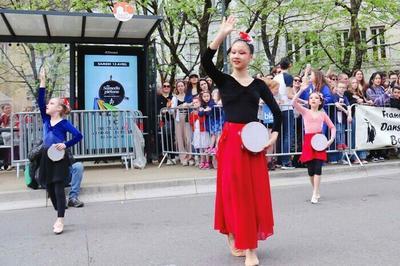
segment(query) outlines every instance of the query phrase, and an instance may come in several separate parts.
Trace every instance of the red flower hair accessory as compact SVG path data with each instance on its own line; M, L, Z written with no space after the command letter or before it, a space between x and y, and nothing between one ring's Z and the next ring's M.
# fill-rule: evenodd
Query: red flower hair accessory
M248 44L252 44L253 43L253 39L252 38L248 33L244 32L239 32L239 38L244 41L248 43Z
M67 98L63 98L63 104L69 108L70 108L70 104Z

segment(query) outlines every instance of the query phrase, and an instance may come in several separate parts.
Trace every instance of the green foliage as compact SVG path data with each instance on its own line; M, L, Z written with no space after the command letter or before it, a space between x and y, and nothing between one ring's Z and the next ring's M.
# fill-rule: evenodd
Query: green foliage
M38 75L40 68L44 66L48 69L48 80L47 85L50 96L64 96L69 93L69 48L64 46L64 44L22 44L16 49L11 49L5 54L1 51L6 59L0 63L0 69L5 77L1 78L3 82L9 82L18 84L22 83L29 90L28 95L36 98L37 92L37 88L39 84ZM1 8L24 10L46 10L77 11L92 12L93 10L105 12L110 12L110 2L105 0L73 0L69 1L65 0L33 0L11 1L0 1Z

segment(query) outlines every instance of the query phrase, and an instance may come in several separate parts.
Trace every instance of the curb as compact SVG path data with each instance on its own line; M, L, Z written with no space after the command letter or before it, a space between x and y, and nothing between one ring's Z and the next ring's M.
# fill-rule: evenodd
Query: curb
M185 178L169 180L164 180L148 182L137 182L122 184L113 184L89 186L82 187L80 198L84 203L111 201L121 201L139 199L167 197L211 193L215 193L215 176L210 177L196 178ZM390 161L382 163L348 167L340 166L328 166L323 169L323 174L324 182L335 182L373 176L397 176L400 168L400 161ZM42 207L46 206L45 190L27 190L23 191L0 192L0 211L9 210L31 208ZM301 169L273 171L270 172L271 183L271 187L275 187L308 184L307 171L306 167ZM51 205L50 200L47 204Z

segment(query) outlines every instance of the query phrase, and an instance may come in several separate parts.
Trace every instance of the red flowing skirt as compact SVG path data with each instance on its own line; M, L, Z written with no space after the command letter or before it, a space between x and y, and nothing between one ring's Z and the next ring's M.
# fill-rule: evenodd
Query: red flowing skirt
M216 200L215 205L215 229L224 234L234 234L236 248L241 249L252 249L257 248L257 241L265 239L273 234L273 212L272 208L269 178L266 158L264 152L254 153L247 150L243 147L240 133L245 124L225 122L223 129L218 145L217 158L218 163L217 178Z
M311 140L313 136L321 133L308 133L304 135L303 147L302 148L302 153L300 157L300 162L305 163L314 159L318 159L324 161L328 160L327 159L327 154L325 150L323 151L317 151L313 149L311 144Z

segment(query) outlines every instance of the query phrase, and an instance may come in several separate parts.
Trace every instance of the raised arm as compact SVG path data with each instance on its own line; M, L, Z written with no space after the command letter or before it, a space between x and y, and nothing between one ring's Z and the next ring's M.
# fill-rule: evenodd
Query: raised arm
M223 18L223 20L218 32L216 36L209 46L212 50L217 50L224 40L234 29L235 24L236 22L236 18L233 16L229 16L227 19Z
M38 96L38 104L40 111L43 122L44 121L47 119L49 119L49 117L46 113L46 103L45 99L46 93L46 87L45 89L46 83L46 73L44 68L42 68L40 72L40 84Z
M292 104L296 111L297 111L303 115L303 114L308 110L304 107L299 103L300 99L300 95L304 92L307 87L305 84L307 83L307 81L303 81L303 83L298 92L294 95L292 100Z
M216 52L227 36L233 31L236 20L234 16L230 16L226 19L224 18L217 34L215 38L211 43L206 51L203 55L201 59L201 63L205 71L211 79L215 82L219 88L223 82L223 73L216 68L212 60Z

